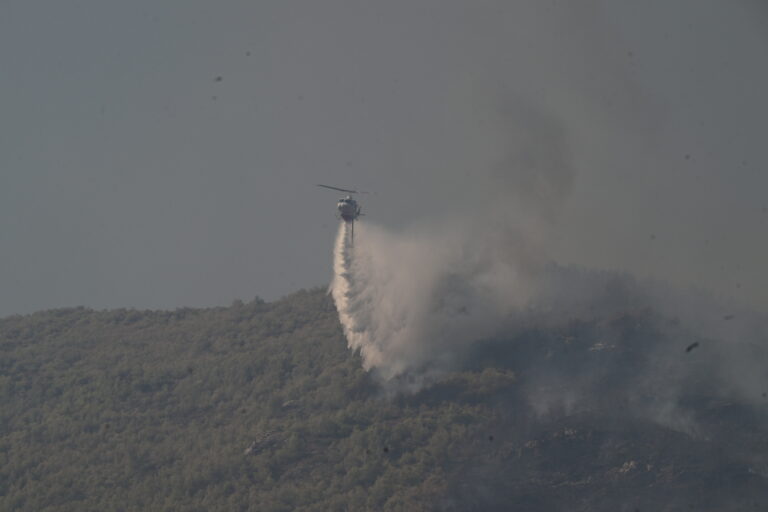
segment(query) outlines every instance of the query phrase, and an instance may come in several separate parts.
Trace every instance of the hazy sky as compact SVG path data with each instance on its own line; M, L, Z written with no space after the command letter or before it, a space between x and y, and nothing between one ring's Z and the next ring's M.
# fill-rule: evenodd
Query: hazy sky
M68 2L4 0L0 12L0 315L64 306L164 308L224 304L258 295L269 300L303 287L326 284L330 280L337 194L313 186L317 182L376 191L362 198L367 220L398 230L418 219L468 211L494 189L495 177L528 164L528 146L559 156L547 165L567 167L568 177L556 193L549 244L555 261L616 269L702 287L767 309L768 294L768 6L759 0L613 1L328 1L74 0ZM530 204L553 199L510 192L509 200Z

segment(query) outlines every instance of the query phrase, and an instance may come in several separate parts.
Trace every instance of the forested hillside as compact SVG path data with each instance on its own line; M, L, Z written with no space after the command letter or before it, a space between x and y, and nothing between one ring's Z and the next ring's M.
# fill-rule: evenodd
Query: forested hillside
M764 411L722 398L702 383L682 399L690 426L631 413L624 390L634 370L647 363L646 342L675 343L655 327L663 321L647 311L628 311L619 317L574 319L556 330L524 329L509 339L485 341L466 354L465 364L436 383L412 394L387 394L346 347L332 301L322 290L301 291L271 304L258 300L219 308L164 311L61 309L0 320L0 510L59 511L523 510L527 511L658 510L768 510L768 437ZM546 386L532 394L533 368L561 375L594 375L589 389L600 396L585 406L549 405ZM682 362L695 361L696 349L690 355L679 349Z

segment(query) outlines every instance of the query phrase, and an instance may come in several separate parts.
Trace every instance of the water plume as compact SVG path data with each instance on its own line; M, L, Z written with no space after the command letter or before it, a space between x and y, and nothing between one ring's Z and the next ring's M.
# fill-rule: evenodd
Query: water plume
M356 225L353 242L349 223L340 224L334 249L334 275L331 290L350 349L360 350L364 366L386 381L404 376L417 386L452 367L461 348L480 338L492 335L507 321L511 313L520 307L525 287L522 273L514 261L491 249L495 241L483 237L481 231L470 237L471 226L457 222L448 229L432 226L399 234L392 233L383 228L361 222Z

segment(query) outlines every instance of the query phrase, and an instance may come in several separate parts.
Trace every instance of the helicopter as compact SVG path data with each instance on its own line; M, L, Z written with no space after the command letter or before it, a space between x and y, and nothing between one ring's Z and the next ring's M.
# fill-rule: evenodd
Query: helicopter
M337 208L340 216L344 221L350 224L351 230L351 237L354 241L354 221L361 215L362 215L360 206L351 194L364 194L368 192L345 189L326 185L319 184L316 186L334 190L345 192L349 195L340 199L337 204Z

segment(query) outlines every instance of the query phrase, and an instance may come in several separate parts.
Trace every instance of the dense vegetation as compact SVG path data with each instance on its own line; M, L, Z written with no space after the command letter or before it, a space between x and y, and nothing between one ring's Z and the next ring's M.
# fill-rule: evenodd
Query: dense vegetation
M619 318L575 320L558 331L522 331L512 340L489 340L466 357L467 365L415 394L386 395L345 345L332 302L321 290L302 291L271 304L258 300L219 308L160 311L60 309L0 320L0 510L55 511L527 510L736 510L768 507L763 462L768 443L764 417L748 407L716 400L703 389L693 408L708 432L702 437L621 412L621 397L609 391L620 387L628 370L644 361L633 342L661 336L646 312L631 312ZM595 373L609 392L587 409L536 413L527 384L531 367L571 372L608 368L619 369Z

